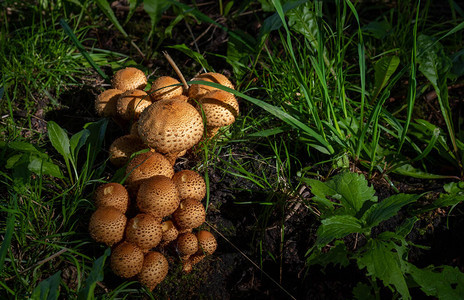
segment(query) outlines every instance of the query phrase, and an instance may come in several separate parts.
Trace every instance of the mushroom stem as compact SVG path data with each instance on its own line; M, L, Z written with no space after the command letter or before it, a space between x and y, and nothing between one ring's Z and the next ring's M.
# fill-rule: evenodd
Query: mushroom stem
M165 57L173 68L176 73L180 79L184 86L184 89L187 90L189 89L189 86L182 73L174 61L166 51L164 51L162 52Z

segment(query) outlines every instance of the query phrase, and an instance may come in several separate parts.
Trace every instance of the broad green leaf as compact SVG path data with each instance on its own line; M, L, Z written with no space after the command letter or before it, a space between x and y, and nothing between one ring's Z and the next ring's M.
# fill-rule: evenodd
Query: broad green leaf
M33 292L32 291L31 299L38 300L54 300L58 299L59 295L59 288L61 277L61 271L58 271L53 275L39 283L39 285L35 288Z
M442 300L449 300L462 299L464 292L464 274L456 267L446 266L435 267L431 266L423 269L420 269L409 263L409 272L414 280L420 287L423 292L428 296L432 296Z
M329 264L338 265L341 267L345 267L349 265L348 252L343 241L338 240L334 242L334 247L331 247L329 251L323 253L320 251L314 251L307 260L307 265L309 266L317 264L325 267Z
M362 30L366 33L366 32L371 34L371 35L377 39L384 39L391 32L392 28L391 24L387 21L383 20L379 22L377 21L373 21L364 26L363 26Z
M372 292L372 287L368 285L361 282L358 282L358 283L355 288L354 286L352 293L353 292L354 299L359 300L368 300L375 299L375 295Z
M57 178L62 178L64 177L60 169L57 165L50 161L32 155L30 158L30 161L28 165L28 169L38 175L41 176L44 174L50 175Z
M170 1L162 0L143 0L145 13L146 12L148 14L151 20L151 30L149 34L149 38L151 37L153 33L156 26L161 18L162 14L171 6Z
M369 228L376 226L381 222L387 220L396 215L399 210L404 206L413 202L417 201L422 195L409 194L397 194L387 198L380 202L373 205L364 213L363 218Z
M33 144L27 142L21 141L13 141L8 143L8 147L11 149L17 150L25 152L30 152L43 155L45 153L43 153L36 148Z
M17 154L10 157L8 159L5 166L6 169L10 169L14 168L16 164L20 161L23 156L27 156L27 154L19 153L21 154Z
M88 123L84 125L84 129L88 130L90 134L89 135L86 141L87 147L90 151L89 155L87 158L89 162L94 163L96 157L101 150L105 135L106 129L108 124L108 120L109 119L105 118L95 122Z
M404 239L412 230L414 228L414 224L419 220L419 218L414 216L405 220L401 225L397 227L395 233L399 236L400 236Z
M405 165L398 167L392 172L402 175L410 177L426 179L441 179L452 178L456 178L455 176L441 175L434 174L422 171L421 170L416 168L409 164L405 164Z
M317 237L316 244L319 248L329 243L333 240L338 238L342 238L352 233L358 233L363 231L361 222L356 218L352 216L346 215L336 215L322 220L322 225L318 228L317 233Z
M398 256L398 254L392 251L392 246L388 243L374 240L370 240L367 245L362 249L366 250L357 257L358 267L361 269L367 268L367 275L376 277L383 281L384 285L388 286L392 285L396 291L397 291L402 295L403 299L410 299L409 291L405 279L404 275L400 267Z
M374 67L375 73L375 79L374 90L372 94L371 103L374 103L380 92L386 85L388 81L393 74L396 70L401 60L396 56L387 56L382 58L376 63Z
M73 135L70 139L70 148L73 159L75 163L77 160L78 155L79 151L81 148L85 143L90 135L90 131L86 129L84 129Z
M451 182L444 185L443 188L447 193L452 194L460 195L464 195L464 181L460 181L458 182Z
M2 274L5 259L9 249L10 249L11 241L15 227L15 222L17 211L18 206L17 205L17 198L16 194L11 195L12 206L10 203L10 208L6 221L5 233L4 234L2 243L0 249L0 274Z
M180 45L169 46L167 47L178 50L182 52L197 62L204 68L209 71L213 71L214 69L208 64L206 59L199 53L191 49L184 44L178 44Z
M306 2L305 4L291 10L286 14L288 18L288 24L290 28L303 35L310 43L313 48L312 50L315 51L318 49L318 26L317 22L316 15L312 10L313 3Z
M47 125L49 139L55 149L63 156L65 160L69 160L71 158L70 153L70 148L69 139L67 133L56 123L52 121L49 121Z
M334 209L334 203L325 197L329 195L336 194L336 191L335 191L325 183L318 180L312 179L302 178L302 181L309 185L311 189L311 193L315 196L311 199L317 203L318 203L318 209L324 214Z
M77 299L82 300L93 299L94 290L98 281L102 281L104 277L103 271L105 263L106 258L110 255L112 249L107 248L102 256L97 259L93 264L91 271L87 279L83 288L79 291Z

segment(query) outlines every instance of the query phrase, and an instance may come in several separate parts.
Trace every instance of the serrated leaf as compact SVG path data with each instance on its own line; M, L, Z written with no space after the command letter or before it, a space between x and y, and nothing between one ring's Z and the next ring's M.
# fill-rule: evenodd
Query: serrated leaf
M292 9L286 14L288 18L288 24L290 28L301 34L306 37L312 46L314 52L318 47L318 26L316 17L315 13L311 10L313 4L308 2L296 8Z
M317 236L316 245L320 247L324 246L329 243L333 240L338 238L342 238L352 233L358 233L363 231L362 225L360 221L356 218L352 216L348 215L334 215L336 216L329 217L321 221L322 225L318 228L317 232Z
M349 265L348 253L344 243L341 241L335 241L334 246L335 247L331 247L329 251L325 253L318 251L314 251L307 260L307 265L309 266L317 264L325 267L329 264L338 265L341 267L345 267Z
M33 291L31 297L31 299L44 300L54 300L58 299L59 295L59 288L61 277L61 271L58 271L53 275L39 283L39 284Z
M366 222L366 225L370 228L376 226L381 222L387 220L392 217L396 215L399 210L404 206L413 202L417 201L422 195L409 194L397 194L387 198L382 201L371 206L364 214L362 219Z
M368 273L367 275L376 277L383 281L385 286L394 286L394 289L400 293L404 299L410 299L409 291L402 271L398 259L398 254L394 253L390 244L382 241L370 240L364 248L365 252L360 254L357 258L358 266L361 269L366 268Z
M65 160L69 160L71 158L70 155L70 148L69 139L67 133L56 123L52 121L49 121L47 125L48 135L53 147L63 156Z
M381 90L385 87L388 81L393 74L396 70L401 60L396 56L387 56L382 58L376 63L374 67L375 73L375 79L374 90L372 94L371 103L375 102L375 100L379 94Z
M97 259L93 264L91 271L87 279L83 288L79 291L77 299L82 300L92 299L94 294L94 290L98 281L102 281L104 277L103 271L106 259L111 253L111 249L107 248L102 256Z

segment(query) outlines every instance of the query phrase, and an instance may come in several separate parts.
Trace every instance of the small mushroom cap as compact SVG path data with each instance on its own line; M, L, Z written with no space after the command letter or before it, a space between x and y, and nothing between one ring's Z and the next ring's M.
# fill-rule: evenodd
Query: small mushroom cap
M108 89L103 92L97 96L95 103L95 109L98 115L104 117L112 117L116 116L117 113L116 108L117 101L123 92L123 91L116 89Z
M143 71L133 67L127 67L117 71L114 75L112 79L112 84L113 88L118 89L124 91L130 90L137 89L143 90L147 83L147 79Z
M174 174L172 178L178 189L181 200L188 199L192 199L200 201L205 197L206 193L206 184L202 176L196 172L192 170L183 170Z
M183 91L183 86L170 86L176 84L181 84L178 80L172 77L168 76L161 76L153 82L149 93L151 98L153 102L166 99L170 99L182 95Z
M217 242L213 234L212 234L208 231L203 230L197 232L196 236L198 240L199 248L199 254L203 254L210 255L216 251L217 247Z
M197 253L192 255L188 258L189 259L183 261L183 266L182 271L186 273L190 273L192 270L194 265L196 264L205 258L205 256L206 255Z
M110 144L109 151L110 155L109 159L112 164L118 167L122 167L126 164L133 153L140 151L144 149L148 148L137 135L124 135L115 139L111 145Z
M154 176L161 175L171 178L174 174L174 169L170 162L161 154L153 151L143 153L139 154L132 159L128 164L126 171L126 175L128 175L126 181L133 189L137 190L141 182Z
M110 206L114 207L123 213L127 211L129 204L129 195L125 187L118 183L107 183L101 185L96 189L94 199L95 197L95 205L97 208L106 206Z
M226 76L218 73L214 73L210 72L211 73L204 73L199 75L192 79L192 81L204 81L216 83L232 89L234 89L233 84L228 80ZM216 90L216 88L200 84L191 84L190 89L189 87L188 94L189 98L199 99L208 92L212 90Z
M145 256L142 269L138 276L138 280L147 287L152 291L157 285L163 281L167 274L169 269L169 265L167 260L163 254L154 251L147 254Z
M121 95L117 101L116 107L117 113L122 119L127 120L137 120L142 112L149 106L152 104L148 97L147 93L141 90L128 90Z
M174 225L174 224L171 220L167 220L161 224L163 233L162 234L162 239L161 243L163 247L172 241L173 241L177 239L178 235L179 234L177 229Z
M198 111L191 105L185 101L169 99L155 102L142 112L139 121L139 135L146 144L160 153L178 152L189 149L197 143L202 138L203 132L203 121Z
M173 218L178 228L182 230L195 228L199 226L205 222L206 214L205 208L203 206L199 201L191 199L187 199L182 201L177 209L173 214Z
M141 249L145 252L157 246L161 240L162 236L162 228L160 222L154 217L148 214L138 214L133 218L128 221L126 229L126 240L135 244Z
M113 272L117 275L124 278L129 278L134 276L138 274L141 270L143 265L144 257L143 251L135 245L131 243L124 241L113 249L110 258L110 266Z
M142 182L139 189L136 200L137 206L141 212L148 213L156 217L165 217L173 213L179 205L180 200L177 189L173 181L168 177L159 175L148 179Z
M126 216L122 212L115 208L110 206L105 206L97 209L92 215L90 219L89 226L89 231L91 236L95 241L103 243L110 246L122 240L127 220Z
M230 93L220 90L213 90L204 95L199 101L201 107L198 107L199 111L203 110L204 114L205 114L207 126L214 127L219 127L229 125L235 122L235 119L239 112L239 106L237 101L234 95Z
M189 259L187 258L191 256L189 255L195 254L198 250L198 241L196 235L192 233L185 233L178 236L177 241L177 248L180 254L183 258L184 259Z

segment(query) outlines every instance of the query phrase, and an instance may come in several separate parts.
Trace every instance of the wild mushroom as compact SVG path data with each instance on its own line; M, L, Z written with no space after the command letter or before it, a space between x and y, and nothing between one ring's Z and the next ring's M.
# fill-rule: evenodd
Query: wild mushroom
M113 249L110 258L110 266L113 272L117 275L124 278L129 278L134 276L138 274L142 269L144 259L144 255L141 249L140 249L135 245L126 241L124 241Z
M114 75L112 79L112 84L113 88L118 89L124 91L136 89L143 90L147 83L147 79L143 71L133 67L127 67L117 71Z
M180 200L177 189L173 181L169 177L158 175L143 181L140 185L136 200L137 206L141 212L147 213L157 217L165 217L173 213L179 205Z
M161 240L162 236L162 228L160 222L154 217L148 214L142 214L138 214L127 222L126 231L126 240L133 243L139 247L143 252L147 252L151 249L157 246Z
M117 113L116 111L116 107L117 101L123 92L123 91L116 89L108 89L103 92L97 96L95 103L95 109L98 115L104 117L115 117Z
M126 170L126 175L128 175L126 182L132 190L137 190L141 182L154 176L158 175L162 175L171 178L174 174L174 170L170 162L161 154L153 151L148 152L139 154L132 159L128 164Z
M147 93L141 90L128 90L121 95L117 101L116 105L116 109L117 113L122 119L127 120L137 120L142 112L149 106L152 104L148 97Z
M168 220L161 223L162 231L162 239L160 245L162 247L166 246L168 244L173 241L177 239L178 235L178 231L174 224L171 220Z
M188 274L192 269L194 265L201 261L207 255L211 255L216 250L217 246L217 242L214 236L210 232L202 230L196 233L196 235L198 242L198 251L190 256L187 260L184 260L183 265L183 271Z
M167 274L169 269L169 265L167 260L163 254L154 251L147 254L145 256L142 268L140 272L137 277L140 282L146 286L150 291L154 289L157 285L163 281Z
M95 205L97 208L106 206L110 206L114 207L123 213L127 211L129 204L129 195L125 187L118 183L107 183L99 186L96 190L94 195L95 201Z
M187 260L191 255L195 254L198 250L198 240L195 234L193 233L182 233L177 239L177 250L178 250L182 260Z
M185 150L180 152L168 153L164 154L164 155L169 162L174 166L177 159L178 158L186 154L187 151Z
M161 153L167 153L178 152L189 149L197 143L201 138L203 134L203 122L201 117L197 110L191 105L184 101L180 100L163 100L155 102L142 112L139 121L138 129L140 138L150 147Z
M198 201L193 199L187 199L182 201L177 209L173 214L173 218L177 226L181 230L185 230L195 228L199 226L205 222L206 213L204 208L202 204Z
M120 137L119 137L113 141L109 148L110 158L109 156L110 163L118 167L122 167L126 164L133 153L140 151L144 149L148 148L141 140L138 136L134 135L125 135Z
M232 89L234 89L233 84L228 80L226 76L218 73L213 73L204 73L199 75L192 79L192 81L204 81L216 83ZM190 89L189 87L188 94L189 98L196 99L200 99L203 95L212 90L218 89L213 87L200 84L191 84Z
M89 226L89 231L91 236L95 241L103 243L110 246L122 240L127 220L126 216L122 212L115 208L110 206L105 206L97 209L92 215L90 219Z
M192 199L200 201L205 197L206 193L206 184L202 176L196 172L192 170L183 170L174 174L172 178L178 189L181 200L188 199Z
M234 95L230 93L220 90L214 90L207 93L199 100L199 104L197 108L200 112L202 110L205 116L206 120L206 124L208 127L209 131L214 131L214 128L226 126L234 123L237 116L239 112L239 106L237 101Z
M153 82L149 92L149 94L153 102L161 100L170 99L183 94L183 88L181 85L177 86L171 86L175 84L181 84L178 80L172 77L168 76L161 76Z

